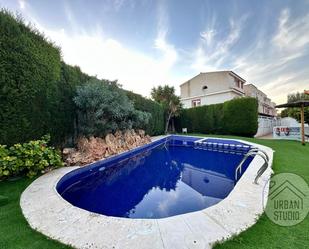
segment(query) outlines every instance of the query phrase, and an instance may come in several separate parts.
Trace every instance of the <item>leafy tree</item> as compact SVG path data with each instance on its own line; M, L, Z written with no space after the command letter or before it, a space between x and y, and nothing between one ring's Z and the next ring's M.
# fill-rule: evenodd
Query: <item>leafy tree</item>
M285 108L281 113L281 117L290 117L294 118L300 122L300 108ZM290 94L287 97L287 102L289 103L298 101L303 100L309 100L309 95L305 95L307 94L296 92L298 93ZM308 123L309 123L309 107L305 107L305 122Z
M139 128L144 126L148 123L151 116L148 112L139 111L135 109L132 102L128 98L123 90L119 88L116 81L99 80L94 78L92 78L85 84L77 88L77 94L73 99L77 107L79 113L78 116L79 129L82 134L87 135L102 136L109 132L113 132L117 130L122 130L134 128Z
M164 109L165 113L166 122L165 127L165 133L167 133L171 118L178 116L182 107L182 105L180 101L180 97L175 95L175 91L174 87L171 87L167 85L163 85L165 86L159 86L156 88L152 88L151 93L151 97L156 101L161 104Z

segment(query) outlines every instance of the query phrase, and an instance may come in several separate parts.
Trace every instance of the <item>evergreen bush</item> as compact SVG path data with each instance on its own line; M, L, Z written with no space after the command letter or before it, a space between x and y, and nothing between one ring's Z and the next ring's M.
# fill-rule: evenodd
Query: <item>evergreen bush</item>
M79 68L68 65L61 61L60 49L52 43L33 27L24 24L23 20L7 11L2 9L0 13L0 126L0 144L11 145L37 139L46 134L51 134L52 144L61 147L73 144L76 137L80 135L78 128L77 109L73 99L76 93L77 86L81 87L92 79L97 80L96 78L83 73ZM114 93L124 99L118 103L122 103L124 109L135 109L128 120L120 117L109 117L117 123L110 123L115 127L127 127L124 123L128 121L128 127L145 129L149 135L163 134L164 114L160 105L139 95L129 92L125 93L116 85ZM112 84L107 80L103 80L107 84ZM133 104L128 100L126 93ZM111 127L107 129L115 129Z
M50 42L41 34L33 28L24 24L21 18L15 17L5 10L1 10L0 13L0 110L0 143L11 145L18 142L22 142L38 138L50 131L50 126L54 119L53 114L57 112L59 104L57 92L59 91L57 82L59 81L61 68L60 57L60 50Z
M131 101L133 102L135 110L136 109L142 111L147 112L151 114L151 116L147 125L141 126L139 127L145 130L147 134L152 135L159 135L164 133L164 111L160 104L156 102L146 98L138 94L134 93L130 91L126 91L126 94Z
M256 134L258 126L258 104L256 98L249 98L248 97L235 99L219 104L209 105L186 109L182 109L180 116L176 120L176 129L180 133L182 128L187 128L189 132L213 134L225 134L247 136L251 137Z
M256 134L258 127L258 103L256 99L249 97L239 98L229 101L225 102L223 106L223 121L224 129L225 133L230 134L252 137Z

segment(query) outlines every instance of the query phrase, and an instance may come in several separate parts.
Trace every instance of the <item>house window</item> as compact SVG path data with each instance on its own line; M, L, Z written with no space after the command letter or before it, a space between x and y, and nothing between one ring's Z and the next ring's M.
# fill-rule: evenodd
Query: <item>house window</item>
M243 84L239 79L235 79L235 83L238 88L243 88Z
M196 107L201 105L201 99L194 99L196 100L192 100L192 107Z
M239 82L240 81L236 80L236 85L239 89L240 85L239 87Z

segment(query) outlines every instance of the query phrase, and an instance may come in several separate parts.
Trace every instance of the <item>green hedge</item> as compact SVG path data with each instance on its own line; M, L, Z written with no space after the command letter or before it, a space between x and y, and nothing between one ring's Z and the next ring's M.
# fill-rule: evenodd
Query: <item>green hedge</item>
M59 48L55 46L40 33L32 27L25 25L22 19L17 17L5 10L0 10L0 123L0 144L12 145L38 139L45 134L51 135L53 145L62 146L73 143L78 134L77 113L76 106L73 101L76 91L77 86L84 84L92 77L81 72L81 70L77 67L70 66L61 61L61 54ZM163 111L160 105L139 95L127 92L129 98L134 101L135 108L142 111L150 112L152 116L150 123L147 127L140 127L146 129L147 133L151 135L162 134L164 125L164 116Z
M44 37L31 27L24 25L22 20L15 17L6 11L0 10L0 107L0 143L9 145L30 140L34 138L38 138L49 132L49 128L54 119L53 114L57 111L58 103L56 93L58 89L57 83L60 78L61 63L60 62L60 52L58 48L44 38Z
M258 104L256 98L238 98L221 104L209 105L186 109L183 109L180 115L176 120L176 129L179 133L183 127L188 129L188 132L215 134L228 134L246 136L253 136L256 134L258 126Z
M243 136L247 136L251 137L255 135L257 131L258 127L258 101L254 98L239 98L234 100L225 102L223 106L223 111L224 115L223 117L224 131L229 134L233 134Z
M134 93L130 91L126 91L126 93L129 99L133 101L134 105L134 107L138 110L148 112L152 115L147 126L145 127L140 127L145 130L147 134L152 135L159 135L164 133L164 111L162 107L158 103L146 98L145 98L138 94Z
M60 50L35 29L24 24L22 19L16 17L5 10L0 10L0 17L0 98L0 143L10 145L31 140L40 138L43 134L51 134L52 144L60 146L69 142L76 134L75 124L76 118L76 109L73 99L76 92L76 86L80 85L86 82L91 77L81 72L79 67L70 66L61 61Z
M57 97L58 107L53 114L53 120L50 126L49 132L52 136L52 143L59 145L68 144L72 144L74 140L78 135L77 124L77 112L75 103L73 102L73 98L76 94L76 87L86 83L91 77L82 72L79 67L75 66L74 67L66 64L62 61L61 66L60 80L57 82L58 86Z

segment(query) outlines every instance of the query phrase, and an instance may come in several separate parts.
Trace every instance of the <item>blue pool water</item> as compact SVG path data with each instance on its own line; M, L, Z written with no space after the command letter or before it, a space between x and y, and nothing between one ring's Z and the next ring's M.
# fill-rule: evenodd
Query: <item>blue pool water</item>
M204 209L217 203L227 196L231 191L236 183L234 179L235 168L244 156L245 151L222 149L213 149L197 147L193 144L198 138L191 139L187 137L173 136L167 141L161 140L129 153L99 162L84 168L76 170L64 176L57 185L57 189L63 198L76 206L93 212L110 216L133 218L162 218ZM233 144L234 141L208 141L214 143ZM247 168L252 158L243 165L245 170ZM236 141L234 144L240 145Z

